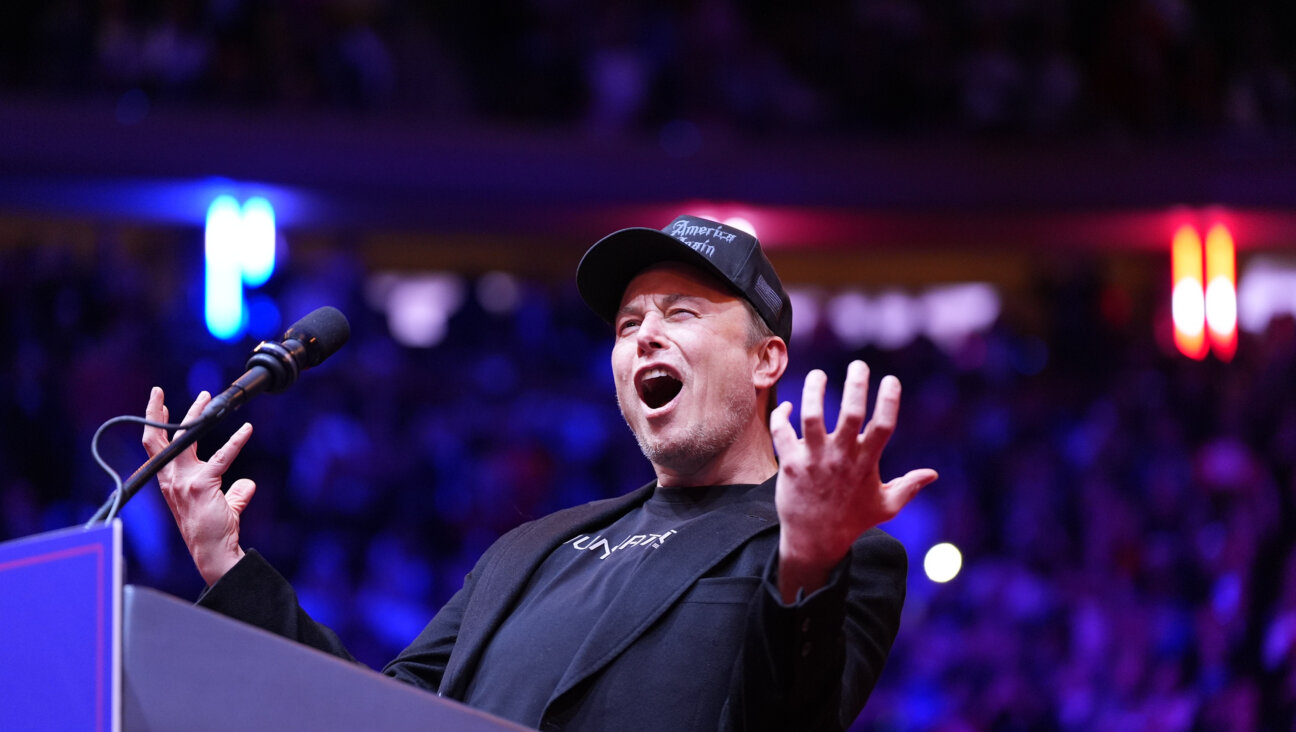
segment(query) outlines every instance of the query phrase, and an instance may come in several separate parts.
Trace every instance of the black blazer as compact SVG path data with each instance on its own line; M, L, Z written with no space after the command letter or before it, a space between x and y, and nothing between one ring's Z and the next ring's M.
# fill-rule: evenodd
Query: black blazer
M775 578L778 537L772 479L748 492L745 499L722 507L688 525L689 541L678 535L655 550L637 569L633 583L609 605L566 670L544 710L541 730L834 730L847 728L861 709L878 678L899 625L907 567L905 551L895 539L875 528L862 535L826 587L790 607L780 601ZM459 590L403 652L383 669L386 674L455 699L462 698L484 648L542 561L563 542L607 525L649 498L655 484L651 483L629 494L560 511L510 530L485 552ZM351 658L333 633L310 619L298 605L291 587L253 550L199 600L200 604L343 657ZM731 561L740 549L752 544L770 558L758 574Z

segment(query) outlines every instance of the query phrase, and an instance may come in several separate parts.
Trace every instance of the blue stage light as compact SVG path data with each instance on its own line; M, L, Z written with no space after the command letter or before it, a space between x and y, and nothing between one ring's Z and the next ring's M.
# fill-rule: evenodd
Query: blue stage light
M204 313L208 331L220 340L230 340L238 336L242 330L244 315L242 286L243 282L242 268L239 260L242 223L242 212L236 200L224 194L214 200L208 209L205 239L205 290Z
M219 195L210 205L207 212L205 242L205 290L204 315L209 333L222 340L231 340L244 333L248 318L244 287L257 287L265 283L274 273L276 237L274 209L264 197L253 197L241 206L231 195Z
M242 209L242 224L243 234L241 242L242 251L241 260L243 264L243 282L250 287L258 287L266 282L274 272L276 235L274 210L268 200L262 197L252 197L245 202Z

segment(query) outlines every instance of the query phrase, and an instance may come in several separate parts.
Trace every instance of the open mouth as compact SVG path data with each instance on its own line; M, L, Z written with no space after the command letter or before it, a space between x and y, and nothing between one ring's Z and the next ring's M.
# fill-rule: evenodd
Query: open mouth
M658 367L649 369L642 373L637 380L637 387L640 398L650 409L657 409L671 402L680 392L683 385L681 380L663 368Z

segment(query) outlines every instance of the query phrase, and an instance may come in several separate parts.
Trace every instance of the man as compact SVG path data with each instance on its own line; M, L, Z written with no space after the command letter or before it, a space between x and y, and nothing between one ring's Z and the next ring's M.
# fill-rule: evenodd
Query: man
M623 229L594 244L578 266L577 285L587 304L615 328L611 359L619 407L656 474L656 480L623 496L560 511L509 531L483 554L460 590L383 673L507 718L547 730L842 730L858 715L881 671L898 626L907 566L903 547L879 529L937 474L924 468L883 484L877 463L896 422L901 387L894 377L883 378L872 418L866 423L869 371L861 361L849 366L838 424L830 434L822 420L826 375L814 370L803 385L800 439L789 422L790 402L771 409L777 382L786 368L792 312L786 293L754 236L712 221L683 215L664 229ZM221 493L221 476L252 434L246 424L205 464L191 449L159 474L160 486L208 588L199 604L349 659L335 635L302 612L290 585L255 552L241 549L237 524L256 487L244 478ZM143 440L151 456L168 444L163 431L149 428ZM150 419L166 421L162 392L154 388L147 411ZM211 398L204 392L189 410L194 418Z

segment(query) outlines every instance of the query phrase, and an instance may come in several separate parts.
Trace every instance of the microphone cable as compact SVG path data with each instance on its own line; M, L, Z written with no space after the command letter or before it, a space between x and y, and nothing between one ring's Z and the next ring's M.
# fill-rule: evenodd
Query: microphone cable
M124 483L119 473L109 465L101 455L98 444L101 436L108 427L124 423L133 423L156 428L177 431L171 443L162 451L139 467L128 479L141 485L153 477L169 461L170 457L154 466L154 461L170 452L178 454L179 450L170 451L170 447L178 440L182 440L183 448L194 442L207 430L196 433L192 439L184 441L182 435L190 434L195 428L204 426L205 420L201 418L187 423L163 423L132 415L123 415L107 420L98 427L91 440L91 452L95 461L110 477L114 484L114 489L105 505L87 521L83 528L87 529L98 522L109 523L117 516L125 502Z

